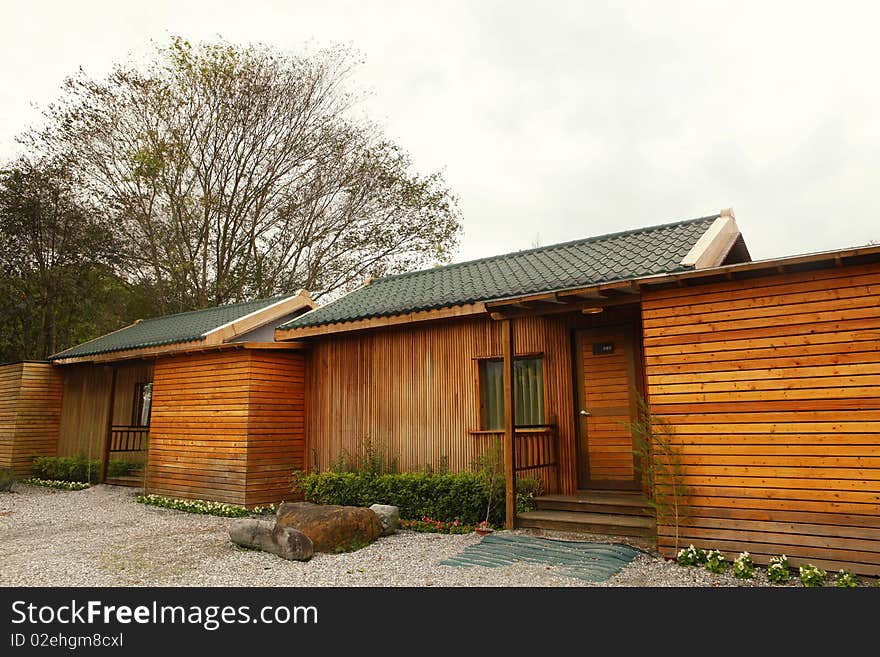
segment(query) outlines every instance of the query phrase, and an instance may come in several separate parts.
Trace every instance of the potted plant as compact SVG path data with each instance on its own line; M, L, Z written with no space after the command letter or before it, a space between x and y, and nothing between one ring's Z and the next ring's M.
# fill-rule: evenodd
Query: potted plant
M484 536L494 531L492 527L489 525L487 520L483 520L475 527L475 531L479 536Z

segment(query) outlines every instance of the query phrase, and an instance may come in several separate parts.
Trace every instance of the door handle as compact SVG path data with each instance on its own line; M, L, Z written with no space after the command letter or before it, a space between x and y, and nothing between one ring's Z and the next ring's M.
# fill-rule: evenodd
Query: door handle
M579 414L582 416L586 417L591 415L591 413L589 411L585 410L581 410Z

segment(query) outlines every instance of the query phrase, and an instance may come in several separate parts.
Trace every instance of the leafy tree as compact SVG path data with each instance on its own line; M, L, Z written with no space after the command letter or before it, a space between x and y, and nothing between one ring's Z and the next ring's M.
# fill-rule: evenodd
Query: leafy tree
M80 178L89 198L112 220L119 238L120 265L128 282L154 289L159 309L171 312L306 288L317 298L348 290L368 276L393 273L449 259L461 228L455 199L438 173L422 176L412 172L410 158L375 125L354 115L358 95L349 89L348 80L357 63L354 54L345 48L325 49L306 58L259 46L241 47L222 42L193 45L178 37L157 51L148 66L120 65L105 79L94 79L81 72L67 80L61 100L47 111L47 128L30 134L26 141L34 148L64 160Z
M32 358L43 358L57 351L59 344L64 346L93 337L96 329L102 331L118 327L119 317L107 318L104 310L109 302L118 301L126 290L113 273L114 257L114 241L102 216L89 202L78 194L79 185L69 169L58 162L32 162L22 159L0 174L0 362Z

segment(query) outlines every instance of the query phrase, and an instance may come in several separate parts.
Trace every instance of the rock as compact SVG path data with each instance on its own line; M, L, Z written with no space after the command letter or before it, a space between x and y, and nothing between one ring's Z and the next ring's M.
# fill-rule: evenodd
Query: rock
M277 526L294 528L310 538L316 552L335 553L356 549L374 541L382 534L382 528L377 514L367 508L330 505L320 505L307 502L297 502L280 504L277 513Z
M291 527L281 527L272 522L249 519L235 521L229 530L229 535L232 542L243 547L265 551L289 560L307 561L312 557L315 550L311 540L308 536Z
M379 518L383 536L387 536L396 532L399 524L399 508L392 505L375 504L369 507Z

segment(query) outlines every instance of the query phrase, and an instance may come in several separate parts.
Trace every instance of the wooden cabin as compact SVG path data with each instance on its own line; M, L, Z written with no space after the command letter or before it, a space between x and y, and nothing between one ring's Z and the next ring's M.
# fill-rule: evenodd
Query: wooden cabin
M516 477L537 477L545 486L536 511L515 516L512 495L507 500L510 525L653 538L666 555L674 554L674 527L647 514L642 463L635 457L632 423L639 418L640 399L668 427L687 491L686 516L679 529L679 544L722 549L730 558L747 549L759 563L784 552L795 565L808 561L827 569L849 568L861 574L880 574L880 247L873 246L753 262L731 210L710 216L377 279L324 306L315 308L304 292L288 307L271 310L234 328L203 329L198 340L132 347L133 326L95 341L123 339L128 348L103 352L88 343L53 358L63 377L59 452L104 451L104 464L139 431L149 436L144 483L147 492L255 505L283 498L291 469L325 470L345 450L354 454L368 444L396 457L401 469L465 469L495 440L503 443L509 492ZM145 428L142 414L149 382L151 412ZM262 323L260 340L248 342L254 320Z
M34 455L81 456L100 463L100 481L138 487L149 493L250 505L276 501L286 494L291 470L302 467L304 435L303 358L295 343L274 343L274 327L315 306L306 291L294 295L224 306L141 321L53 356L50 364L17 364L0 368L0 394L6 386L19 391L17 397L0 396L0 468L11 463L19 473L27 473ZM26 409L40 409L46 419L38 423ZM44 393L34 387L44 380ZM16 386L16 377L29 385ZM16 416L14 424L4 418Z
M708 217L584 240L375 280L333 303L315 309L277 328L276 339L305 343L308 406L306 439L310 467L323 470L344 450L356 452L366 439L399 457L402 468L437 467L441 461L462 470L493 440L503 439L509 484L519 475L542 478L547 494L538 500L538 509L514 519L517 526L656 538L663 553L674 554L674 529L667 523L658 527L646 511L640 464L635 457L631 422L638 416L639 398L670 427L689 496L679 544L721 549L731 557L746 549L761 563L783 552L796 564L806 561L828 568L880 574L880 246L752 262L731 210ZM513 498L508 495L508 519L513 518Z

